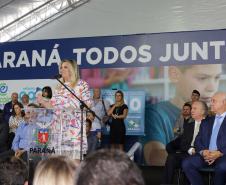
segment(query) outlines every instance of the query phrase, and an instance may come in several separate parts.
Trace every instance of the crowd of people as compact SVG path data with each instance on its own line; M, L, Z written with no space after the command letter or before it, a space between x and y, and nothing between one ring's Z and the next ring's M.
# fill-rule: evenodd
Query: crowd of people
M192 101L184 104L182 110L182 120L179 125L177 124L175 130L177 133L179 127L179 133L177 137L166 145L166 149L168 154L165 164L163 180L162 184L172 184L176 170L180 169L184 172L185 176L184 184L201 185L205 185L201 174L200 169L207 167L210 167L214 169L214 177L213 179L214 185L224 185L226 182L226 144L225 140L226 122L225 115L226 117L226 93L220 92L215 93L211 99L210 106L210 110L204 101L199 100L200 94L196 89L192 93Z
M101 185L105 184L114 185L116 184L121 185L145 185L144 180L142 174L140 170L134 162L130 160L128 156L123 151L111 149L102 149L94 152L88 156L81 162L77 160L73 160L66 156L54 156L44 160L40 161L36 167L33 179L29 179L28 172L28 165L18 158L13 157L4 160L0 160L0 184L5 185L26 185L30 184L37 185L84 185Z
M79 112L75 112L70 119L65 120L68 126L64 133L66 137L62 139L62 148L70 158L64 156L52 157L39 163L35 172L33 183L34 185L41 184L70 184L78 185L87 184L123 184L141 185L145 183L139 170L133 162L128 158L124 152L126 130L124 121L128 113L128 107L125 103L123 91L119 90L115 91L115 101L112 105L107 101L102 99L101 89L97 88L93 89L93 98L91 95L88 83L80 78L78 67L73 60L63 60L59 66L60 79L61 83L53 90L49 87L43 87L41 94L37 94L37 102L33 103L29 103L29 97L25 93L19 103L17 92L12 93L11 101L5 104L0 126L0 160L6 165L17 165L18 168L28 161L27 153L29 150L29 134L35 129L35 125L31 120L29 108L41 108L54 109L56 114L61 114L61 110L65 110L68 112L81 109L80 104L85 105L84 109L86 113L84 118ZM168 103L158 107L158 111L167 116L169 112L180 112L171 106L175 104L182 106L182 114L172 119L163 119L169 123L164 123L160 117L153 116L150 120L151 135L159 139L147 143L144 148L144 155L149 159L153 161L162 155L166 158L164 171L163 184L172 184L176 169L182 169L187 178L184 182L194 185L204 185L199 169L203 167L210 166L215 169L215 174L214 181L215 185L224 185L226 181L226 144L225 140L226 124L225 118L226 114L226 93L218 92L209 97L207 102L200 99L201 95L198 90L193 90L191 94L191 101L187 102L183 102L183 93L178 90L178 96ZM109 134L111 150L97 150L100 146L102 138L102 128L105 123L109 124L110 128ZM182 69L178 71L175 67L171 67L172 79L176 81L178 77L177 73L181 73ZM158 127L163 125L167 134L160 133ZM26 183L27 177L24 176L23 184ZM164 137L164 145L159 141ZM53 124L58 123L53 120ZM160 120L162 124L157 124ZM107 121L103 118L108 117ZM162 152L163 147L166 151ZM184 71L191 70L189 68ZM175 123L171 123L174 119Z

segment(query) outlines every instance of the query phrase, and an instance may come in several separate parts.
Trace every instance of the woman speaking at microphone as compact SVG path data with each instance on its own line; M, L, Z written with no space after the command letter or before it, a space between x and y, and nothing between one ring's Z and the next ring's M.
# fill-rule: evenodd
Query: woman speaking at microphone
M52 108L56 109L56 115L61 115L62 121L62 128L63 132L61 148L62 150L67 151L65 155L69 155L76 159L80 159L80 155L81 127L81 113L75 110L80 110L80 102L61 84L59 84L54 91L53 96L49 102L43 100L43 98L39 97L38 100L39 103L46 108ZM61 76L59 80L65 84L71 91L89 107L90 107L91 103L91 99L90 92L88 84L79 77L79 72L78 67L75 61L71 60L62 60L59 68L59 72ZM87 141L85 129L86 128L85 123L86 118L83 116L83 144L82 151L84 155L87 150ZM58 126L53 124L59 123L59 120L55 120L52 124L53 128L54 127ZM65 112L62 117L62 111L66 111ZM72 151L74 153L70 154L68 151Z

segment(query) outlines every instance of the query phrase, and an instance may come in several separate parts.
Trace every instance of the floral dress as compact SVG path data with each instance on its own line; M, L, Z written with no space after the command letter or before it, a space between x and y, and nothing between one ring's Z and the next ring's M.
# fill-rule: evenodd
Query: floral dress
M16 130L21 123L24 123L24 118L22 117L11 116L9 120L9 125L10 131L8 132L12 133L11 132L15 133L16 131Z
M62 155L69 155L71 158L78 159L80 158L80 154L81 148L80 150L81 136L81 118L80 103L65 87L61 86L60 88L56 89L52 98L51 101L52 104L56 110L55 113L55 118L53 119L52 128L55 132L57 138L52 138L54 141L57 148L61 150L60 153ZM91 98L88 83L80 79L77 84L72 90L68 85L70 84L65 83L76 95L80 99L86 103L89 107L91 104ZM86 115L84 110L83 117L83 134L82 151L84 155L87 151L87 147L86 126ZM59 137L59 133L60 135L62 137Z

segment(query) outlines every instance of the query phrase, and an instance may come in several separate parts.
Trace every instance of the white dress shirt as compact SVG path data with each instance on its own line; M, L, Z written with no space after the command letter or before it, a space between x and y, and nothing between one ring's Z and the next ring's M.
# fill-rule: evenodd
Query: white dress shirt
M188 152L191 156L192 154L192 152L194 149L193 145L194 146L195 139L198 134L201 122L202 121L195 121L195 123L193 137L191 144L191 146L193 147L189 148Z

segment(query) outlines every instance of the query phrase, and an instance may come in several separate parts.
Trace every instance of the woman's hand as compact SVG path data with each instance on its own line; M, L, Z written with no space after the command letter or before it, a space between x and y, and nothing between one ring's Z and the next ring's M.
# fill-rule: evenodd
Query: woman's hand
M112 114L112 117L115 119L119 118L118 117L118 115L114 114Z
M10 128L15 129L19 128L18 127L18 125L16 124L12 124L10 127Z

